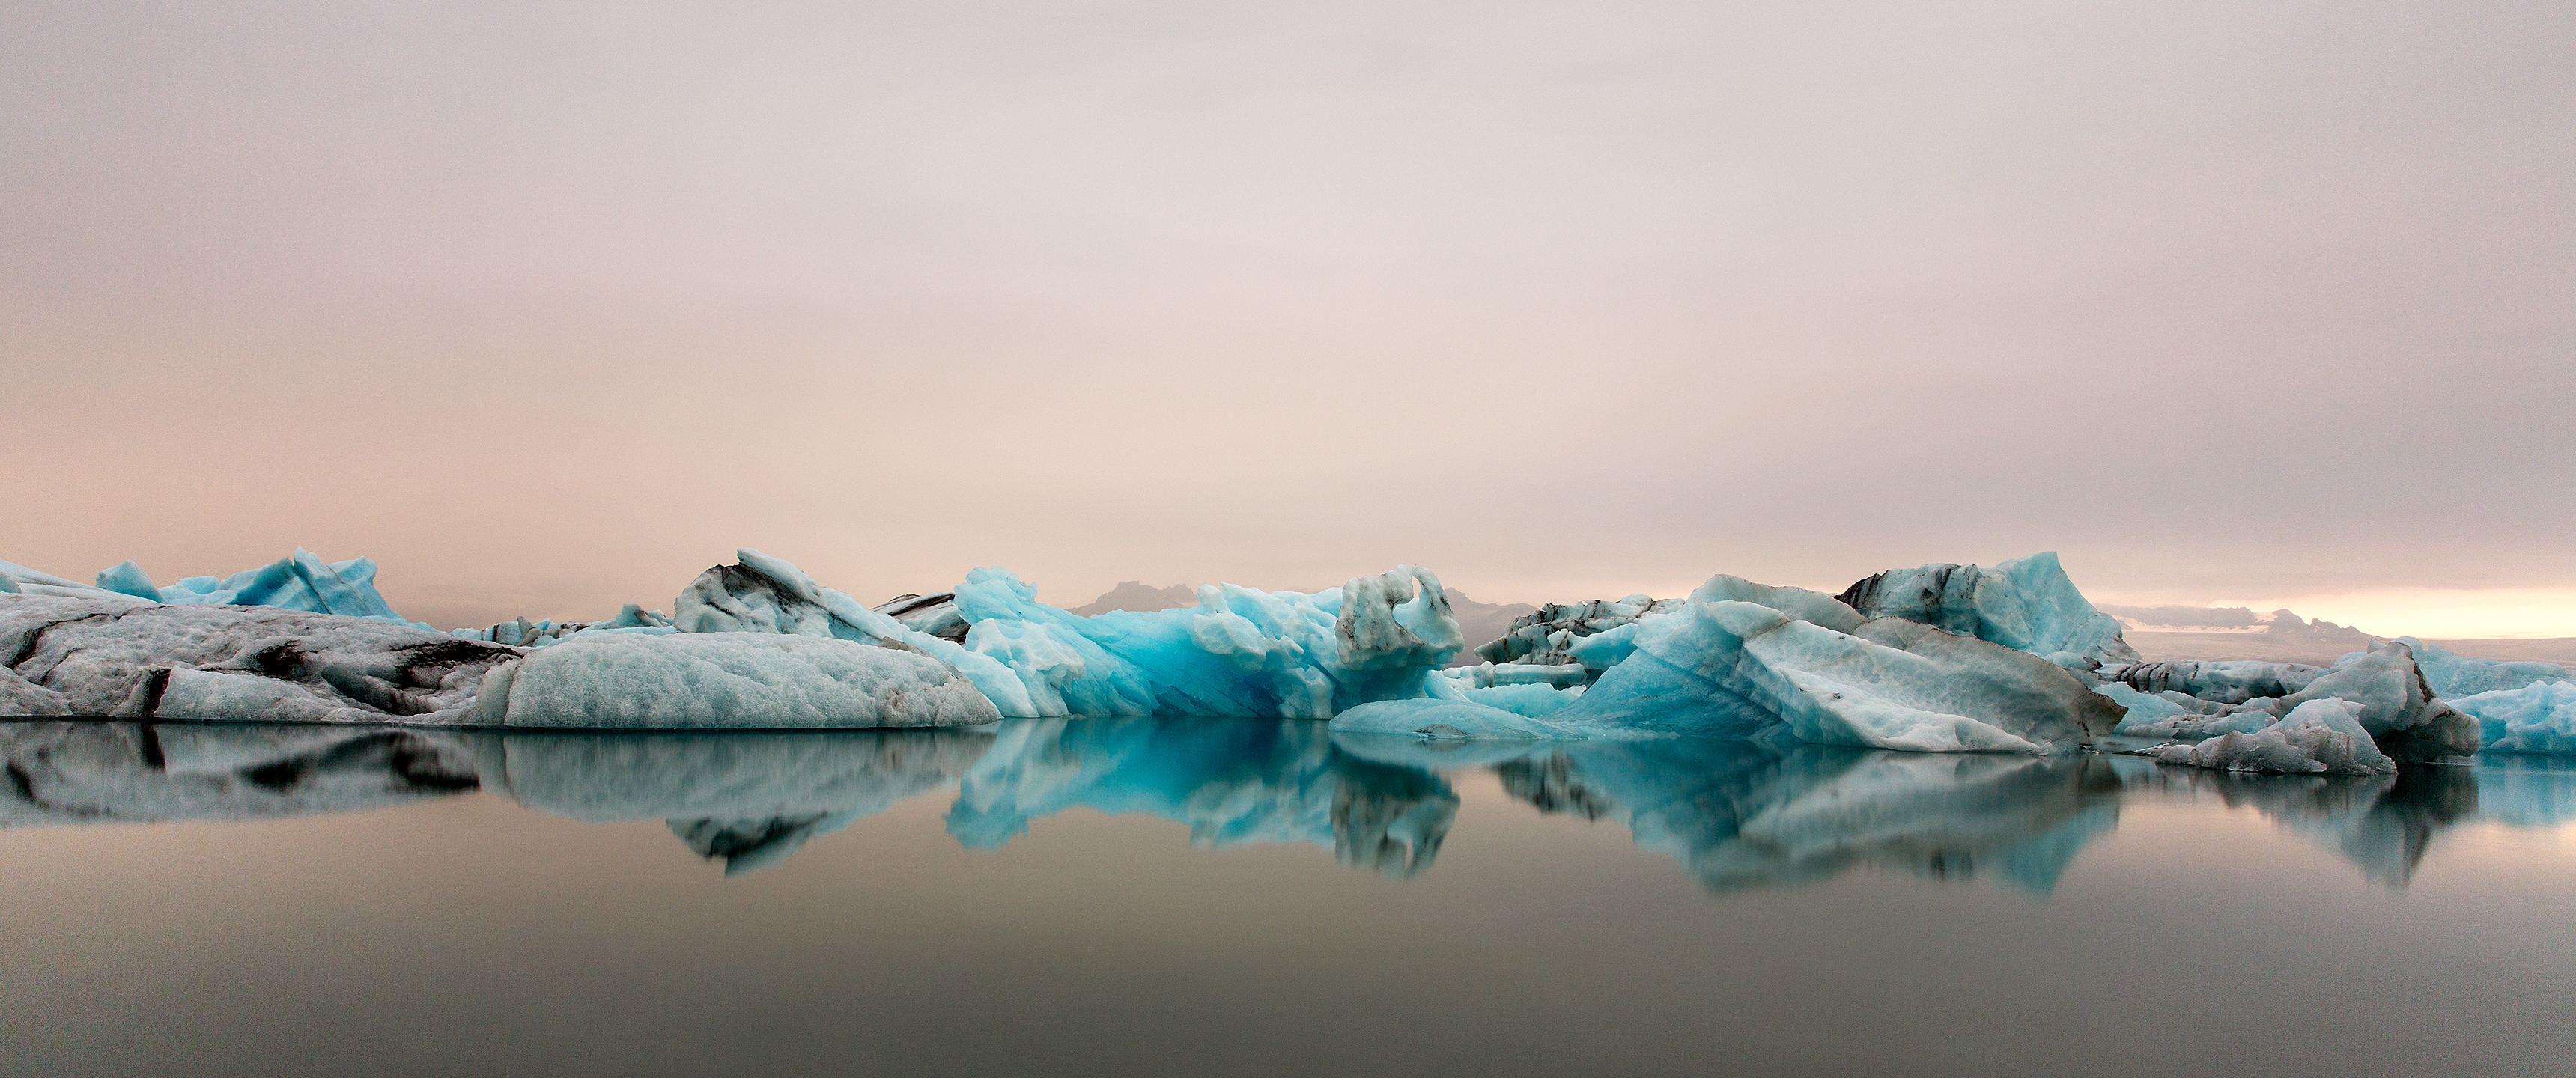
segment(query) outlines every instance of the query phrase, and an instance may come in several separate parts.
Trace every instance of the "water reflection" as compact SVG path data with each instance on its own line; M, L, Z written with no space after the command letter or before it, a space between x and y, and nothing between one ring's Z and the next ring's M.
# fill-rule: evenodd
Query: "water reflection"
M0 826L200 820L248 820L371 809L474 790L479 784L471 752L453 738L393 729L296 726L226 727L42 721L0 723L0 750L9 784L0 802Z
M1956 880L1992 875L2036 894L2047 894L2083 844L2116 828L2120 781L2099 757L2036 758L1993 755L1934 755L1813 746L1772 748L1746 742L1668 741L1619 744L1582 744L1498 765L1505 791L1541 810L1624 822L1640 846L1672 856L1713 892L1822 879L1864 865Z
M1948 879L1987 879L2046 896L2086 844L2115 830L2125 798L2209 798L2260 813L2352 861L2374 882L2403 887L2443 831L2474 818L2540 828L2576 820L2576 760L2521 756L2357 778L2240 775L2160 766L2129 756L1936 755L1718 740L1523 745L1332 737L1321 722L1244 720L1018 720L985 730L705 734L515 734L294 726L218 726L46 721L0 723L8 784L0 793L0 827L178 820L249 820L373 809L481 790L548 814L584 821L664 820L682 845L733 874L780 862L810 840L913 798L955 788L946 830L966 848L1004 847L1039 819L1077 808L1179 821L1200 846L1301 842L1333 850L1344 865L1401 878L1428 870L1461 809L1450 776L1490 769L1508 796L1536 810L1625 826L1638 846L1671 857L1713 893L1794 884L1864 868Z
M724 862L729 876L779 862L807 842L956 780L995 744L992 733L950 730L790 733L598 735L558 733L462 736L471 746L483 787L539 811L585 821L666 820L674 835L700 856Z
M1344 864L1405 878L1428 869L1457 814L1459 799L1447 781L1431 769L1378 762L1339 751L1321 722L1276 722L1218 719L1179 722L1153 719L1050 719L1008 723L992 752L966 775L948 819L949 832L969 848L994 848L1027 831L1030 821L1080 806L1111 814L1145 814L1186 823L1195 844L1217 847L1260 842L1301 842L1332 848Z
M2160 766L2132 757L2115 757L2129 787L2141 791L2214 795L2230 807L2251 809L2343 856L2375 883L2400 888L2411 879L2437 834L2458 823L2480 817L2482 768L2454 766L2410 767L2395 775L2347 776L2263 775ZM2568 817L2524 810L2508 821L2524 826L2548 826ZM2499 808L2518 800L2512 793L2500 791ZM2541 793L2542 783L2528 783L2526 787Z

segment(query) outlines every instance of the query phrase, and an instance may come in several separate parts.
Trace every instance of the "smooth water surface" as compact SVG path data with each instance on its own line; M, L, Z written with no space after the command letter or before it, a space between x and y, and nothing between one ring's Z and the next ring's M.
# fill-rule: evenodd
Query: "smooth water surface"
M2040 759L1681 741L1435 749L1410 739L1332 739L1318 722L1033 719L979 732L597 735L29 722L3 723L0 1067L21 1074L2029 1074L2526 1075L2576 1073L2576 772L2537 757L2339 780L2221 775L2104 756Z

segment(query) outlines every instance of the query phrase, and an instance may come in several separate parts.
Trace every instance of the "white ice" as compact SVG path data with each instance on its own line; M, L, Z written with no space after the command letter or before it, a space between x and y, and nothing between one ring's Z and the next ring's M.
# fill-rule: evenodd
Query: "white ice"
M2361 774L2395 773L2397 763L2382 753L2359 719L2365 709L2361 704L2334 698L2320 698L2303 702L2276 723L2251 732L2231 732L2190 745L2167 746L2157 758L2159 762L2220 770L2290 773Z
M538 650L514 665L495 669L483 682L475 724L511 728L556 727L597 729L846 728L978 725L1001 718L990 702L943 663L915 652L824 637L716 633L649 636L603 634Z

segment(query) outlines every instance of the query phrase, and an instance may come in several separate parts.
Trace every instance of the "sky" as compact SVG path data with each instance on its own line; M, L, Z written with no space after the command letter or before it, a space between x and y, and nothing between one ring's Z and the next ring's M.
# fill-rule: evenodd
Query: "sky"
M2576 5L2560 3L1310 3L225 3L20 0L0 13L0 557L78 579L131 557L161 582L259 565L303 545L329 559L374 556L397 609L444 626L667 606L694 574L752 545L858 596L943 590L978 565L1008 565L1068 606L1130 579L1308 589L1414 562L1483 602L1681 594L1713 572L1835 590L1879 568L2055 551L2096 601L2278 605L2387 634L2576 636Z

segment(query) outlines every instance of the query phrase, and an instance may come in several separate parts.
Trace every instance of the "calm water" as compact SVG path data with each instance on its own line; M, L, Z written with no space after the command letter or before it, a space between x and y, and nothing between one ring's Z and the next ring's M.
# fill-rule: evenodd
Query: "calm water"
M2576 772L2534 759L2357 781L2223 776L2100 756L2047 760L1685 742L1432 753L1409 741L1335 741L1310 722L1088 720L1011 722L995 733L541 736L21 722L3 724L0 1066L24 1074L2182 1074L2570 1074L2576 1065L2576 832Z

